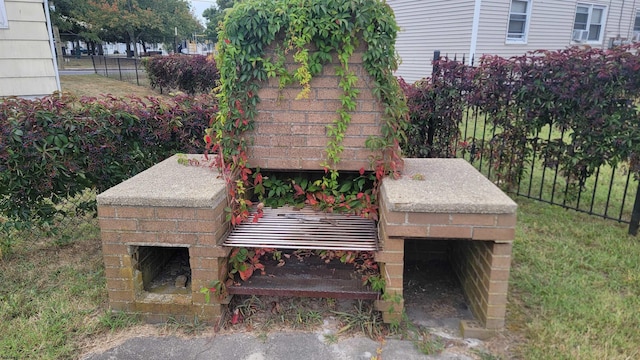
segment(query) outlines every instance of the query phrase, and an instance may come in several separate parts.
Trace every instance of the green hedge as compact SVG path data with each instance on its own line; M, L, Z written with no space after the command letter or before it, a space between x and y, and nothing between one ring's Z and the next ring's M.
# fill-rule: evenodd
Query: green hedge
M460 146L471 153L478 139L460 139L459 129L465 111L484 115L488 126L496 130L494 134L479 141L490 142L485 154L501 181L513 184L525 173L524 166L535 148L539 158L545 166L559 169L568 182L580 185L601 166L627 163L635 174L640 174L640 123L637 99L640 92L640 59L636 45L607 50L574 47L558 51L539 51L507 59L496 56L484 56L474 68L446 59L435 62L433 76L410 85L402 84L408 99L411 122L403 148L405 155L419 157L452 157ZM540 136L552 128L551 136Z
M194 97L183 95L168 101L157 98L140 99L135 97L119 98L109 97L76 99L67 95L53 95L36 100L9 98L0 100L0 221L4 228L22 222L35 220L45 222L52 218L57 211L55 205L59 200L78 194L88 187L102 191L128 178L177 152L198 153L204 150L203 134L217 110L214 99L208 95Z

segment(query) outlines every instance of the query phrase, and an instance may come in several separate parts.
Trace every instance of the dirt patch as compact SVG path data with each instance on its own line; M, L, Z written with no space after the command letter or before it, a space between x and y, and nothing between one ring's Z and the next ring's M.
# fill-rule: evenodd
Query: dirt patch
M450 266L449 262L444 260L432 260L425 262L409 262L405 264L404 277L404 290L405 310L411 322L424 327L444 327L450 329L453 334L458 331L459 320L473 320L473 316L469 309L459 282Z

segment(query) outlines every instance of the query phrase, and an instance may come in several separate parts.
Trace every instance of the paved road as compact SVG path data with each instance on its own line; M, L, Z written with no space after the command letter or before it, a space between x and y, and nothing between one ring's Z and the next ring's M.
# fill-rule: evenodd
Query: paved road
M96 72L92 69L74 69L72 70L59 70L59 75L88 75L93 74Z

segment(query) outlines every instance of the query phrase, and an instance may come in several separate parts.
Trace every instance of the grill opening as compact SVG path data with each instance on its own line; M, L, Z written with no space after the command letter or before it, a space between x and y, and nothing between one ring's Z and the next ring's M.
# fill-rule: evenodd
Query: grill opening
M322 180L324 172L311 172L261 171L264 192L262 199L264 203L263 216L255 222L253 217L235 227L224 241L224 246L237 247L259 247L285 249L349 250L358 251L378 251L377 222L354 214L316 210L304 204L307 192L314 193L321 190L322 185L317 182ZM371 188L372 184L367 173L345 172L340 175L338 189L338 193L359 193ZM252 201L257 203L261 198L255 193Z
M155 294L191 294L191 272L188 248L184 247L139 246L132 246L132 257L134 261L135 281L138 292L142 291Z
M474 320L467 299L460 282L455 272L456 262L455 256L456 250L461 240L443 240L405 239L405 261L403 277L404 299L405 310L408 317L415 324L430 327L449 327L457 331L460 320ZM468 258L461 261L468 261Z
M266 276L257 271L248 279L243 281L235 281L233 285L226 287L229 293L235 295L269 295L303 297L327 297L351 299L375 299L380 295L363 284L362 275L357 272L353 264L341 264L339 260L328 262L316 256L305 257L304 260L296 261L293 251L349 251L370 252L378 250L377 221L364 218L359 215L316 210L309 206L305 206L306 192L322 191L321 185L315 182L323 179L324 171L261 171L264 193L263 198L264 204L262 217L254 222L253 215L246 221L234 227L224 240L223 245L236 248L266 248L275 249L290 257L286 262L263 261ZM368 173L340 172L338 189L340 193L365 191L373 186ZM254 193L253 201L257 203L261 199Z
M283 250L278 252L280 260L273 258L271 253L261 258L261 263L264 267L264 274L256 270L250 278L242 280L236 276L232 285L227 286L228 293L235 295L261 295L295 297L310 297L356 299L378 299L379 293L363 283L363 277L371 273L370 269L358 271L354 263L343 263L339 258L325 259L312 250L303 250L297 251Z

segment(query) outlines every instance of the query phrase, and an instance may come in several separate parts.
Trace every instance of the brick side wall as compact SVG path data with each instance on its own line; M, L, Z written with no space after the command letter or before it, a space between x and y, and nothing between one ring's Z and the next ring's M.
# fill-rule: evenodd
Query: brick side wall
M311 93L308 99L294 100L302 88L298 85L279 90L277 78L262 83L258 94L261 100L257 108L257 116L255 120L255 129L246 135L254 141L248 150L250 166L276 170L322 170L320 164L326 157L325 149L328 139L326 135L326 126L332 123L337 117L336 111L341 105L340 98L342 91L339 87L339 77L335 75L335 67L340 66L335 53L333 62L325 65L322 73L314 77L311 82ZM351 170L356 171L363 167L369 170L369 156L373 155L365 146L365 142L370 135L380 135L381 114L383 107L374 97L372 91L372 81L362 64L363 47L362 46L353 53L349 67L359 78L356 88L360 91L357 100L356 111L352 113L352 120L343 142L344 150L341 156L342 162L337 166L341 170ZM295 69L291 54L287 58L289 70Z
M512 243L499 243L491 241L465 241L461 240L456 242L452 256L453 267L459 279L470 304L473 313L484 325L485 329L502 329L504 325L506 310L508 282L510 270Z
M215 208L160 207L130 206L107 206L103 205L98 207L109 301L112 310L142 313L149 322L165 321L170 317L179 314L189 317L198 316L201 320L214 319L220 316L222 308L221 301L212 295L210 303L206 303L204 294L200 293L201 288L207 286L214 280L225 280L227 271L226 262L230 249L219 246L228 229L225 225L224 202L220 202ZM144 292L142 285L142 274L136 268L136 259L132 258L137 246L180 247L188 248L191 272L191 293L187 295L176 294L157 296Z

